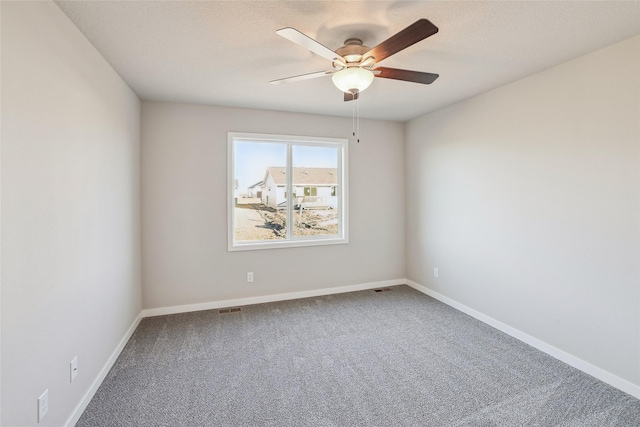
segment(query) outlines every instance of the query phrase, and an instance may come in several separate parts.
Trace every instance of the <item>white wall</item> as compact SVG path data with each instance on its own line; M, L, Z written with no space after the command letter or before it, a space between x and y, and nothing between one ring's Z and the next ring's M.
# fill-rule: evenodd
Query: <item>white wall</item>
M417 283L578 358L621 379L633 388L640 386L640 202L640 60L640 38L636 37L468 100L409 122L406 129L407 197L407 277ZM439 279L433 277L433 267L439 267Z
M143 307L154 308L311 290L404 278L404 183L403 124L393 122L361 121L361 144L351 142L349 147L350 243L343 245L231 252L227 252L227 169L227 131L334 137L350 137L352 124L351 119L309 115L181 104L144 102L142 108L142 193ZM255 272L255 283L246 283L247 271Z
M2 95L2 277L2 426L63 426L141 311L139 220L139 147L140 101L53 2L2 2L2 66L1 73ZM36 399L45 389L49 390L49 414L37 425ZM79 358L79 375L71 385L69 379L69 363L76 354Z

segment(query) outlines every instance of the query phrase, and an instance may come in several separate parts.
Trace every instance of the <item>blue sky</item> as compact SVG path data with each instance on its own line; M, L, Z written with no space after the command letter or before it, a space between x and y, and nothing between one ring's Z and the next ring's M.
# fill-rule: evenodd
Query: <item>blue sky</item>
M286 167L286 144L281 143L249 142L238 141L234 144L235 176L239 183L239 191L244 192L250 186L262 180L267 167L272 166ZM332 147L310 146L294 146L292 150L293 162L293 167L331 167L336 168L338 164L338 148Z

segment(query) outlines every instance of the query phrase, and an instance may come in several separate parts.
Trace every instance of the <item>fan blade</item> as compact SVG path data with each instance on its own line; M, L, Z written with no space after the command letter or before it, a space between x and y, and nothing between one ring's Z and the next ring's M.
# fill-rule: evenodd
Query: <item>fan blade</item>
M408 27L392 36L363 55L365 59L371 56L375 58L376 64L384 59L422 40L438 32L438 28L427 19L420 19Z
M355 93L355 94L344 92L344 101L346 102L354 100L359 98L359 92Z
M270 81L270 83L275 85L294 82L304 80L325 76L333 74L335 72L332 70L317 72L306 74L280 79Z
M297 30L290 27L284 28L276 31L277 34L323 57L332 61L336 59L340 59L345 63L344 58L320 43Z
M440 76L437 74L430 73L383 67L378 67L373 71L380 71L380 73L374 73L375 77L392 79L424 84L431 84Z

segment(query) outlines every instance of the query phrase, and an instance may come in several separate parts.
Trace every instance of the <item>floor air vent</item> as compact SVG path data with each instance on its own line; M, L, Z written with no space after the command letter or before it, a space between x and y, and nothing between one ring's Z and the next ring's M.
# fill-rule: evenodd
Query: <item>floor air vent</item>
M235 308L231 308L219 309L218 312L219 314L223 314L232 313L241 312L241 308L239 307L233 307Z
M375 289L374 292L385 292L390 291L393 289L387 288L383 288L381 289Z

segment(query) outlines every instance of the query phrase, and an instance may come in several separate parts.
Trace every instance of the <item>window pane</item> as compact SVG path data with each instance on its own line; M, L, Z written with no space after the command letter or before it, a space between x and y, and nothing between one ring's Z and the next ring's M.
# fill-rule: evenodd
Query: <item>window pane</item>
M235 191L234 222L234 241L243 242L287 239L286 225L286 144L243 141L236 141L234 145L234 187Z
M294 236L331 236L338 235L340 225L339 210L339 150L335 147L293 145L292 150L292 164L293 176L292 180L293 194L293 227L292 232Z
M228 247L230 251L340 244L348 243L348 209L347 172L348 140L344 139L228 132L228 139Z

